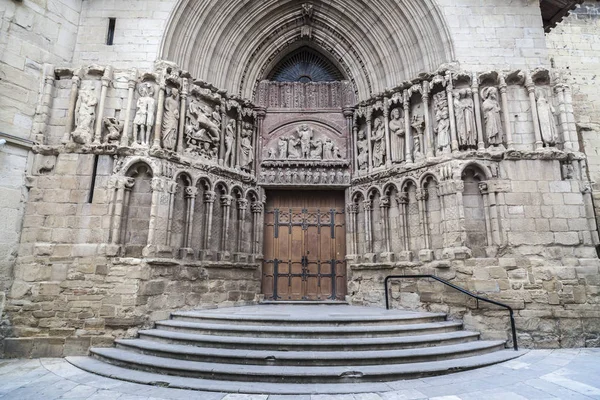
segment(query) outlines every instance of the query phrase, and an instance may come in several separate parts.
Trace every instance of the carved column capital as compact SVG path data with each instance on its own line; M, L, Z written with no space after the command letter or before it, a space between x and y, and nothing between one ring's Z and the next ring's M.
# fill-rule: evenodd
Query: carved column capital
M206 191L204 194L204 202L207 203L214 203L214 202L216 199L216 193L212 191Z
M260 202L253 202L251 205L251 209L252 213L258 214L263 212L264 208L264 204Z
M499 77L499 89L501 94L506 94L507 90L507 84L505 78L506 77L502 74L500 74Z
M350 214L357 214L359 210L359 205L356 203L348 203L347 206L347 212Z
M425 201L428 200L428 190L426 189L417 189L416 194L416 196L417 200L421 201Z
M123 179L124 180L118 182L118 186L122 184L123 186L126 190L130 190L134 187L135 183L135 179L130 177L127 177Z
M226 207L230 207L232 203L233 199L233 197L229 195L222 195L220 199L221 206Z
M194 198L197 196L198 192L198 188L193 186L188 186L186 187L185 188L185 197L188 198Z
M243 211L247 210L249 201L245 199L239 199L236 201L238 210Z
M464 181L460 180L456 181L455 180L454 184L456 192L464 192L465 186Z
M409 109L410 105L410 97L409 92L406 88L403 92L403 106L405 111Z
M168 183L167 181L167 191L169 194L173 194L177 192L178 185L177 182L173 181L169 181Z
M388 196L382 196L379 201L379 207L382 208L390 208L391 204L390 197Z
M263 119L266 115L266 108L262 107L255 107L256 114L258 118Z
M524 84L527 90L530 94L534 92L535 90L535 85L533 81L529 72L525 72L525 82Z
M128 89L135 89L136 85L136 80L132 78L131 77L128 81Z
M342 111L345 118L352 118L354 115L354 108L352 107L344 107Z
M482 195L483 193L484 195L489 193L489 189L488 184L487 182L480 182L478 186L479 186L479 189Z
M472 87L474 91L478 91L477 90L479 87L479 82L478 77L476 72L473 72L472 77Z
M453 89L453 80L452 73L449 71L447 71L445 75L446 88L448 92L451 92Z
M409 203L409 198L408 193L404 192L403 192L399 194L398 195L396 199L398 204L401 205L405 205Z
M363 208L365 212L371 211L372 209L372 201L370 200L363 200Z

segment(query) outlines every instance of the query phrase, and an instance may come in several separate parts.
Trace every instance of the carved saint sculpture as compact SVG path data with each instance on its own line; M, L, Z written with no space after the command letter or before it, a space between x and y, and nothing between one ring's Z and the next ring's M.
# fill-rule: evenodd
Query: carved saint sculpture
M484 100L482 104L482 110L484 118L485 128L485 132L489 145L497 146L502 144L504 134L502 124L501 111L498 100L498 90L494 87L487 87L482 90L482 97Z
M322 159L323 157L323 141L319 139L310 142L311 147L310 158L315 159Z
M242 169L248 171L252 171L252 165L254 158L254 153L252 144L252 140L253 128L251 123L245 122L243 125L241 136L240 151L240 159L239 164Z
M298 136L300 140L301 150L301 154L302 158L309 158L310 154L311 142L313 135L313 129L306 124L301 124L297 129Z
M334 145L331 139L327 138L324 143L323 146L323 159L326 160L330 160L334 159L334 155L333 150L334 152Z
M425 124L424 117L416 113L412 118L411 125L415 132L413 136L413 156L415 160L421 160L424 158L423 151L421 144L425 128Z
M391 110L391 118L389 122L389 127L391 139L391 157L392 161L396 162L403 161L405 156L405 121L401 114L400 108L395 108Z
M287 138L283 137L280 137L277 144L278 150L278 158L281 159L286 159L288 154L288 143Z
M364 128L358 132L357 149L357 160L358 166L360 170L366 170L368 167L368 147L369 145L365 136Z
M224 166L231 166L233 153L232 152L234 147L236 128L236 119L230 119L226 126L225 133L225 147ZM268 157L271 158L273 157Z
M169 150L174 151L177 139L177 133L179 121L179 92L177 88L172 88L169 96L165 100L164 107L164 111L161 129L162 143L163 148Z
M287 158L290 159L299 159L300 157L299 147L300 143L300 139L293 136L289 136L291 137L287 138L288 144L288 153Z
M372 146L373 144L372 151L373 167L378 167L384 165L385 162L386 152L384 140L385 136L385 129L384 124L383 117L380 116L375 119L373 128L373 132L371 138Z
M121 138L123 128L123 124L114 117L105 117L103 120L103 124L108 132L105 138L105 142L109 144L118 144Z
M555 120L555 110L553 106L546 98L543 90L536 90L536 100L538 112L538 117L540 125L541 136L543 141L546 146L553 146L556 144L558 136L558 132Z
M154 88L151 84L146 82L141 84L138 89L138 92L140 96L137 102L137 108L133 123L134 125L134 144L145 146L148 146L154 122L155 105L154 92Z
M448 153L450 150L451 137L450 139L450 125L448 103L445 92L438 92L434 97L434 104L436 125L434 131L437 137L437 145L438 153Z
M456 121L457 134L460 147L467 148L476 147L477 143L477 133L475 120L474 105L471 95L471 89L459 89L454 95L454 106Z
M95 92L95 88L92 86L81 88L76 106L75 123L76 128L72 133L72 138L75 143L82 144L86 144L90 142L93 136L93 127L96 116L95 108L98 102Z

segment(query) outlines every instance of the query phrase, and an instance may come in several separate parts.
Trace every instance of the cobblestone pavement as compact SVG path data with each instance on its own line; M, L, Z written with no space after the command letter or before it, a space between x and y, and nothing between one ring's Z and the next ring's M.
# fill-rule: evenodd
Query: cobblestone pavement
M554 399L600 399L600 349L565 349L561 350L534 350L515 360L490 367L443 376L401 381L390 383L396 390L392 392L345 395L302 395L296 396L235 394L191 391L142 385L102 377L82 371L62 359L0 360L0 399L29 400L55 400L59 399L86 400L152 400L165 399L169 400L186 399L217 400L405 400L413 399L464 400L482 399L489 400Z

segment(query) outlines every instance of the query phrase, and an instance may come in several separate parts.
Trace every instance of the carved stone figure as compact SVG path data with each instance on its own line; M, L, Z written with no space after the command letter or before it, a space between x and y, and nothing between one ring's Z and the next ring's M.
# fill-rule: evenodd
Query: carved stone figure
M235 140L236 126L236 119L230 119L226 127L225 132L225 147L224 166L231 166L232 158L233 153L232 153L234 145ZM275 158L270 156L272 155L269 154L269 158Z
M220 122L221 118L218 109L220 109L220 105L216 105L214 113L213 111L212 114L207 106L200 107L200 111L202 111L198 113L198 123L200 127L206 130L206 133L209 137L215 144L219 142L220 138ZM218 122L215 122L215 114L219 115L218 116Z
M450 149L451 138L450 137L450 126L448 104L447 98L445 92L441 92L434 95L434 105L436 125L434 129L437 139L437 148L440 153L448 153Z
M330 160L334 159L334 153L333 155L334 145L330 138L326 139L323 145L323 159L326 160Z
M169 96L165 100L164 107L164 111L161 130L163 148L169 150L174 151L177 139L177 133L179 122L179 92L177 88L172 88Z
M98 102L95 92L95 88L92 86L81 88L76 106L75 123L76 128L72 133L72 138L75 143L82 144L86 144L90 142L93 136L93 128L96 116L95 108Z
M494 87L487 87L482 90L482 97L484 100L482 104L482 110L484 118L486 136L490 145L501 145L503 141L503 136L504 136L502 124L501 111L498 100L498 90Z
M340 150L341 149L337 146L334 146L333 151L333 159L341 159L342 157Z
M476 147L477 143L477 133L475 120L474 105L471 95L471 89L459 89L454 96L454 108L456 119L456 125L459 144L462 148L467 148Z
M297 129L298 136L300 140L301 150L301 154L302 158L309 158L310 154L311 142L313 135L313 129L305 124L301 124Z
M186 152L200 155L211 160L216 158L217 148L220 138L220 128L213 122L210 109L205 105L200 102L197 93L193 93L191 97L188 106L187 121L185 127L186 142L188 146Z
M248 171L252 171L252 165L254 158L253 153L252 139L251 139L253 131L252 128L252 124L245 122L244 125L244 129L242 130L240 148L240 160L239 164L242 169Z
M424 117L421 115L415 114L412 119L411 124L412 128L415 130L415 134L413 136L413 156L415 160L420 160L424 158L423 151L421 144L422 139L425 128L425 124Z
M281 159L286 159L288 155L288 143L287 138L283 137L280 137L278 141L278 158Z
M103 124L108 132L105 138L105 142L109 144L118 144L121 138L123 128L123 124L115 118L111 117L105 117L103 120Z
M358 132L357 151L357 162L360 170L366 170L368 167L368 145L364 130L362 129Z
M401 114L400 108L395 108L391 110L391 118L389 122L390 137L391 145L391 159L396 162L403 161L405 156L405 121Z
M300 158L299 146L300 144L300 140L292 136L287 139L288 141L288 153L287 158L290 159L296 159Z
M380 116L375 119L373 128L373 132L371 138L372 146L372 151L373 167L378 167L384 165L385 161L386 153L384 138L385 138L385 131L383 117Z
M319 139L316 140L312 141L311 140L310 145L312 149L310 153L310 158L315 159L322 159L323 155L323 142Z
M557 128L554 115L555 115L555 110L553 106L546 98L543 90L537 90L536 94L538 114L542 139L546 146L553 146L556 144L558 136Z
M154 93L154 88L151 84L146 82L141 84L138 89L138 92L140 96L137 102L137 108L133 123L134 125L134 144L145 146L148 146L153 125L154 125L155 104Z

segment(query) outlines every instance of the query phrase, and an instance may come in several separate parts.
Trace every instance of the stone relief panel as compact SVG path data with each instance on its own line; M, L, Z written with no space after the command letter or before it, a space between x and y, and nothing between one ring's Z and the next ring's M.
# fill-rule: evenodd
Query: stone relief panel
M258 105L264 107L279 109L316 109L341 108L347 106L353 106L355 103L355 97L351 82L346 81L328 82L312 82L308 83L261 81L258 87Z

